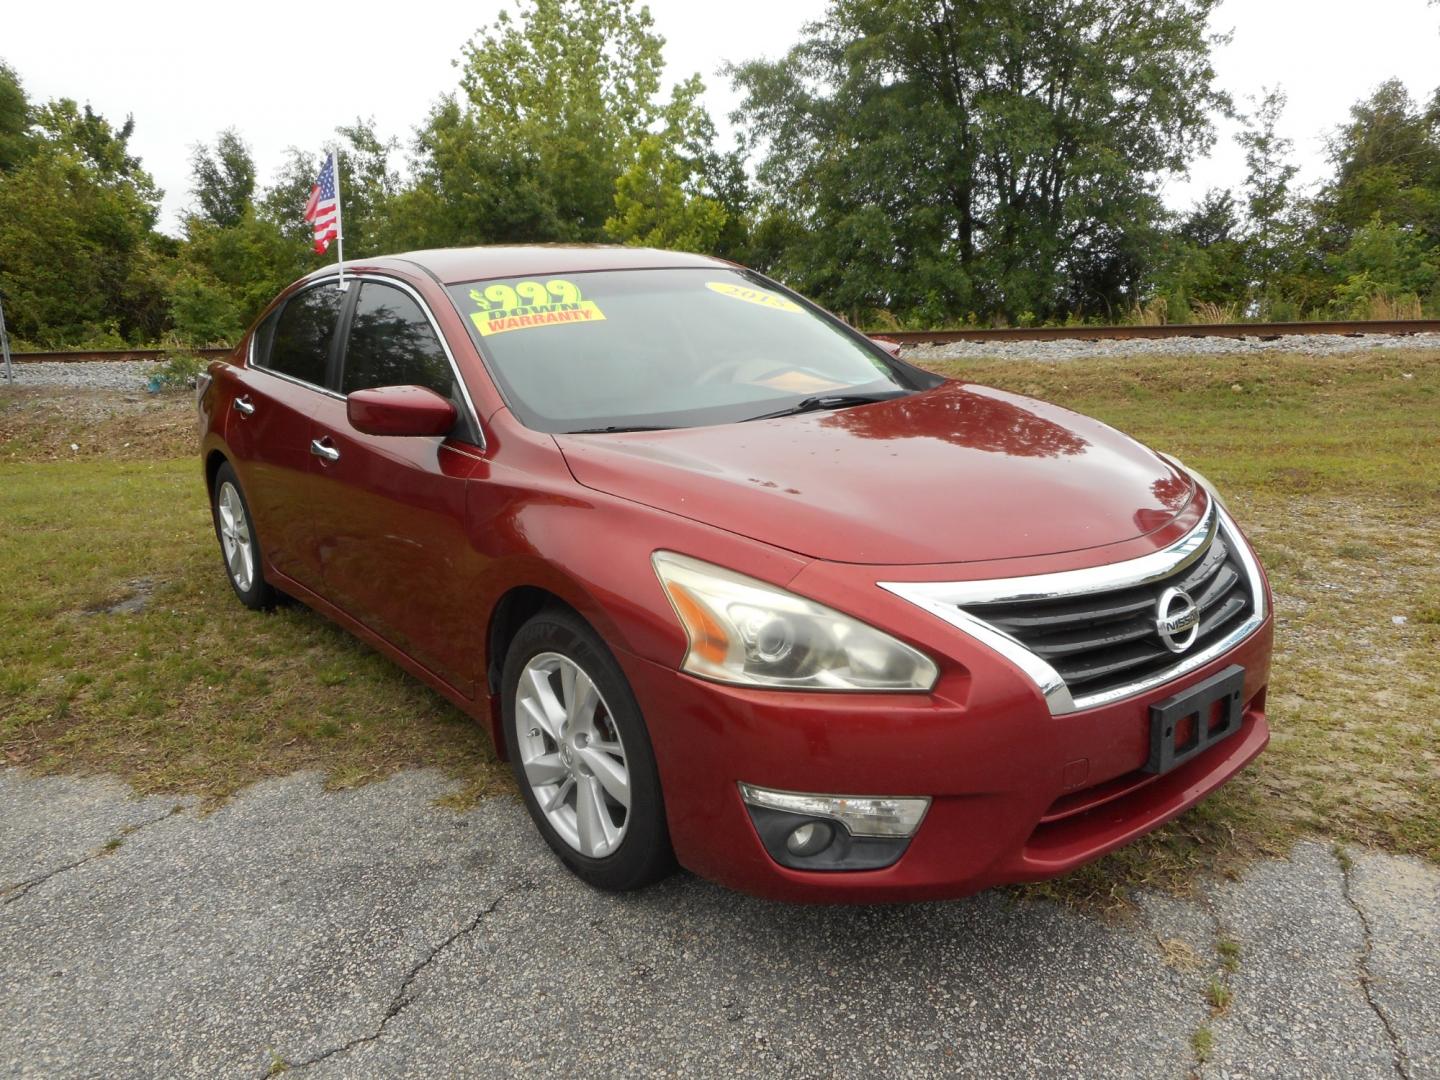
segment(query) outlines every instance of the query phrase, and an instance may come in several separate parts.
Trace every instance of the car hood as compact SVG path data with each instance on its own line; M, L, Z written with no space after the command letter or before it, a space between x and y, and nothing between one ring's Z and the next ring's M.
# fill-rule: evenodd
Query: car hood
M1187 507L1194 493L1191 481L1152 451L1098 421L1039 401L976 385L948 382L929 391L870 405L720 426L595 435L555 436L576 481L586 486L822 560L889 565L942 563L1029 557L1123 542L1161 529Z

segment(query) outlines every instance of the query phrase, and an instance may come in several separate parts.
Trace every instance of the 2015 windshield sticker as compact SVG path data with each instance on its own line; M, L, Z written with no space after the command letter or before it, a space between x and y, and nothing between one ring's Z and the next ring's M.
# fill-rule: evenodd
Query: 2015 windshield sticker
M722 295L780 311L793 312L802 312L803 308L788 299L765 290L722 282L706 282L707 288Z
M604 314L593 301L584 300L578 287L570 280L552 279L546 281L528 280L512 285L497 283L483 289L472 288L469 295L480 310L470 313L470 317L482 337L510 331L561 324L605 321Z

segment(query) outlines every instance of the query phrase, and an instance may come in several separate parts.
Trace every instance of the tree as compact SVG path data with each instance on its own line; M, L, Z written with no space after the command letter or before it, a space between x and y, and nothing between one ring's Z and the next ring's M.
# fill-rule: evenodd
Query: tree
M634 164L618 177L614 200L616 213L605 222L606 232L619 242L706 253L714 249L727 219L725 211L716 200L691 192L693 177L691 164L669 150L660 136L646 136L641 141Z
M217 344L235 340L274 292L305 271L300 235L292 235L260 212L256 199L255 167L248 147L235 129L222 130L213 148L202 144L194 149L191 159L194 195L200 207L184 220L185 243L170 268L165 294L171 330L178 339L197 345Z
M197 346L234 340L280 289L316 267L309 226L303 219L303 208L319 165L308 155L292 150L273 185L238 206L238 213L225 224L208 214L193 214L185 219L185 242L172 268L165 294L174 335Z
M439 101L417 134L414 151L415 179L393 202L391 223L397 248L553 240L565 234L559 210L535 159L510 153L507 148L486 137L481 119L452 95Z
M172 268L166 295L174 331L179 338L197 344L234 340L282 287L337 256L333 248L324 257L313 252L312 231L302 214L322 161L318 155L292 149L272 184L254 197L235 203L236 215L193 214L186 220L186 241L181 257ZM376 255L388 249L393 232L391 208L399 182L388 162L395 144L376 135L371 120L359 119L336 129L341 154L344 239L347 259ZM197 188L202 182L197 162Z
M220 132L213 149L203 144L195 147L190 160L194 182L192 193L199 205L199 216L217 226L224 228L238 224L251 204L255 188L255 166L249 148L234 129L230 128Z
M482 123L485 136L516 157L533 161L540 183L557 211L556 222L567 235L555 239L598 239L612 208L616 179L625 166L625 151L658 117L657 97L663 67L661 38L655 34L647 8L636 9L629 0L527 0L517 23L503 11L489 32L478 36L465 47L460 82L473 116Z
M135 119L130 115L118 129L87 104L82 109L71 99L56 99L35 110L34 121L39 139L47 145L74 156L97 181L112 185L129 184L143 203L150 207L149 225L153 225L162 193L141 166L139 159L130 153L129 142L135 130Z
M845 310L889 309L923 321L948 320L972 311L1051 316L1073 305L1111 309L1132 303L1154 234L1157 176L1180 168L1214 139L1209 114L1229 104L1215 86L1206 21L1217 0L832 0L824 20L805 27L803 40L778 62L754 61L728 69L745 98L736 119L751 125L751 146L762 155L757 171L771 205L806 226L804 241L782 254L780 267L800 285Z
M1146 295L1165 300L1165 317L1168 322L1186 322L1197 305L1242 306L1249 296L1250 282L1244 228L1234 194L1229 189L1211 189L1186 213L1178 215L1160 241L1147 278Z
M699 252L712 252L720 245L723 233L732 216L710 185L712 171L724 175L725 162L713 152L714 131L710 119L697 102L704 87L697 75L675 89L661 132L639 136L630 165L616 178L612 215L604 222L607 235L621 242Z
M660 95L663 40L654 33L648 10L628 0L524 0L516 17L504 12L464 48L460 95L442 99L419 131L415 146L416 182L396 199L393 206L397 239L426 244L602 240L612 217L623 231L655 232L657 221L631 220L630 206L617 212L616 190L623 173L629 199L664 189L671 212L698 192L693 158L668 139L667 110L685 95L683 87L668 105ZM689 222L674 235L700 236L714 230ZM702 218L710 210L702 205L693 208ZM669 236L673 222L656 233ZM677 185L686 197L676 202Z
M1328 283L1330 304L1338 311L1356 318L1424 304L1440 312L1440 286L1434 270L1440 265L1440 90L1429 105L1420 108L1399 80L1389 80L1351 108L1349 122L1335 129L1327 148L1336 173L1313 200L1314 244L1320 259L1311 277Z
M0 60L0 174L13 169L28 156L31 144L29 131L31 116L29 101L17 73Z
M301 230L288 229L252 205L234 225L224 229L205 219L192 216L186 223L186 236L178 258L172 263L166 294L169 316L177 338L198 345L233 341L282 287L316 268L317 258L311 251L308 235L297 235Z
M1357 231L1349 245L1331 261L1339 280L1333 291L1333 307L1342 317L1357 318L1391 317L1397 305L1417 314L1423 297L1440 298L1440 249L1426 249L1420 237L1400 225L1384 222L1378 215Z
M383 139L375 131L373 118L357 118L353 124L336 128L336 133L341 139L342 169L343 225L347 257L364 258L383 254L392 248L390 244L389 209L400 188L399 177L389 164L390 155L399 145L395 139Z
M28 147L23 162L9 170L0 184L0 289L6 294L7 314L16 337L53 345L101 341L123 342L155 338L164 327L165 311L154 227L161 193L128 148L135 123L130 119L117 128L87 106L62 98L32 110Z
M1319 210L1330 232L1332 249L1341 247L1378 215L1380 219L1423 232L1427 246L1440 245L1440 90L1433 105L1422 113L1402 83L1394 79L1382 84L1371 96L1352 107L1350 121L1336 129L1327 147L1336 175L1320 194Z
M1280 269L1289 257L1297 232L1293 225L1290 186L1298 170L1290 158L1294 143L1278 133L1278 125L1288 100L1279 87L1266 90L1260 98L1252 98L1256 111L1243 117L1244 126L1236 138L1245 151L1247 174L1245 186L1249 231L1249 267L1262 302L1270 296Z

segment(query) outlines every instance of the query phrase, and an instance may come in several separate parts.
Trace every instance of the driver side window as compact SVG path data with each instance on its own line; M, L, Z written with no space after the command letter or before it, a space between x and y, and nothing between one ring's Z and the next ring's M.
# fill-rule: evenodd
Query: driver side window
M444 350L423 310L409 295L399 289L377 282L364 282L357 297L345 353L341 392L347 394L357 390L386 386L413 385L425 387L459 404L460 400L452 369Z

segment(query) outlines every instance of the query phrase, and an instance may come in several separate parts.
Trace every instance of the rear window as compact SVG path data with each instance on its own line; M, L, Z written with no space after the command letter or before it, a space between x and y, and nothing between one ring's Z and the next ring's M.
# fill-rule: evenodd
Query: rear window
M263 365L272 370L321 387L326 386L329 357L344 294L331 283L310 288L291 297L286 303L276 321L268 356Z
M527 279L490 280L451 286L448 290L511 408L526 426L555 433L608 427L683 427L751 419L816 395L902 392L930 385L923 373L887 356L878 346L756 275L727 268L697 268L591 272Z

